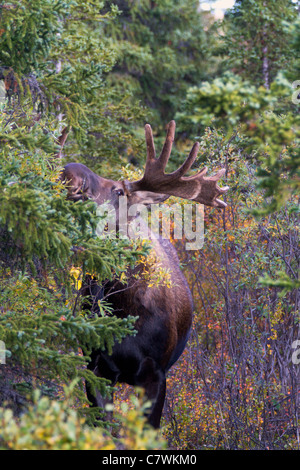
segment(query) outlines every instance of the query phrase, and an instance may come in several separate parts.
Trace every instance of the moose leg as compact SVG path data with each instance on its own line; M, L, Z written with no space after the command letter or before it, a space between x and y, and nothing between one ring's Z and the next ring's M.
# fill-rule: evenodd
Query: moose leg
M164 372L160 370L155 367L155 362L150 357L146 357L142 363L137 377L137 385L142 386L145 390L146 396L152 403L150 411L147 415L148 422L155 428L159 428L163 408L165 399L166 387L166 380Z
M107 404L113 404L113 397L112 392L110 397L103 396L96 388L95 393L92 393L91 388L87 382L86 384L86 391L87 397L92 407L98 407L102 409L108 421L112 421L112 412L106 412L105 408ZM102 377L111 380L113 387L116 382L116 375L114 370L106 371L106 374L99 370L100 355L96 353L97 354L92 354L91 361L88 366L88 369L92 370L94 374L98 377ZM105 359L101 361L102 365L107 365Z
M88 399L91 404L92 407L98 407L104 410L105 412L105 408L107 404L109 404L113 403L113 396L111 393L111 397L103 397L100 392L96 389L95 394L91 392L89 384L86 381L86 394Z
M162 413L165 399L166 387L166 378L163 376L160 381L155 384L151 384L151 390L146 388L146 393L149 398L153 400L153 403L151 411L148 417L148 421L155 429L159 428ZM151 396L152 393L153 399Z

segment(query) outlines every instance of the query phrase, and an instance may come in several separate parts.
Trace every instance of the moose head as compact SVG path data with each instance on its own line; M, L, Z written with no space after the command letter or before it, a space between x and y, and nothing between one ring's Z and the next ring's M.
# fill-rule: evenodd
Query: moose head
M120 382L143 387L152 406L148 416L149 422L155 427L159 427L166 391L166 375L171 366L177 361L184 349L190 333L193 308L191 294L186 281L180 269L177 254L170 241L162 238L153 242L153 249L163 265L171 274L173 282L171 288L165 285L151 286L142 278L138 283L135 276L128 276L126 286L119 281L105 283L97 289L89 284L82 289L83 295L91 295L98 301L109 291L109 300L116 315L123 318L131 314L138 317L135 327L137 331L136 336L128 336L119 344L115 344L111 356L107 351L93 350L89 367L96 375L110 380L113 385ZM172 195L216 208L226 208L226 203L219 199L230 188L218 186L218 181L225 173L224 169L219 170L214 176L206 177L206 168L191 176L185 176L196 159L199 145L195 142L188 157L176 171L166 174L165 170L171 151L175 133L175 122L171 121L168 126L166 139L159 157L156 156L151 126L147 123L145 130L147 153L146 165L143 177L136 181L115 181L98 176L84 165L77 163L68 163L62 173L62 178L68 189L68 198L75 201L81 199L93 199L99 206L108 200L117 210L120 196L127 196L128 206L139 203L147 205L164 201ZM87 389L88 397L93 406L104 407L106 401L97 391L94 395ZM92 304L97 307L97 301Z
M165 170L172 148L175 132L175 121L171 121L168 126L166 139L159 158L156 158L156 154L151 126L147 123L145 130L147 149L147 157L144 175L140 180L131 182L127 181L115 181L98 176L84 165L76 163L71 163L65 166L63 174L63 180L67 181L69 191L68 197L74 200L83 199L91 199L100 205L108 200L116 205L119 195L127 195L130 204L142 203L149 204L164 201L171 195L176 196L209 206L222 208L226 207L226 203L217 198L228 191L228 187L220 188L217 184L218 180L224 175L226 169L221 169L214 176L206 177L207 167L196 174L188 177L184 176L191 167L197 156L199 144L195 143L186 161L173 173L165 174Z

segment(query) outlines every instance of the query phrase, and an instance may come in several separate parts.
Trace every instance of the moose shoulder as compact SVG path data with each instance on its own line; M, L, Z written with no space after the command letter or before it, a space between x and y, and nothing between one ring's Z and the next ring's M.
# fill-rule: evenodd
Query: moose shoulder
M139 317L136 324L137 335L127 337L119 344L115 344L111 355L104 351L93 351L89 367L96 375L109 379L112 383L123 382L144 388L146 395L152 404L148 417L149 424L159 428L166 390L166 374L182 353L189 337L192 321L192 297L186 281L180 269L176 251L167 239L151 237L152 247L157 257L170 274L172 281L171 287L161 285L156 287L150 286L142 277L137 280L136 276L129 277L126 286L119 283L105 283L100 287L92 280L83 288L83 295L92 295L95 301L109 294L109 301L113 308L115 316L124 317L132 315ZM217 183L224 173L223 168L214 176L206 177L206 168L190 177L184 176L191 167L197 156L198 144L195 143L186 161L174 173L166 174L164 171L170 155L175 133L175 121L170 121L165 142L159 158L156 157L151 127L147 124L145 128L147 155L144 177L137 181L115 181L100 177L82 164L72 163L65 166L62 177L68 189L68 197L74 200L90 198L100 205L107 201L114 205L117 215L119 208L119 196L127 196L127 210L134 204L152 204L164 201L172 195L214 207L225 208L226 204L217 198L227 191L228 187L220 188ZM95 396L87 389L88 399L95 406L104 407L105 401L97 391Z

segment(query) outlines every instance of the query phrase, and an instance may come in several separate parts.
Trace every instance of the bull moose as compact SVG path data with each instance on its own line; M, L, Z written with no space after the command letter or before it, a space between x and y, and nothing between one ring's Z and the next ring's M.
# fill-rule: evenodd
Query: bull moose
M166 392L166 373L181 355L189 338L192 322L193 303L191 293L180 268L176 251L170 241L164 238L150 237L153 249L163 266L169 270L173 281L171 287L165 285L151 286L142 278L137 281L136 275L127 276L126 286L119 281L105 283L98 288L96 283L92 281L85 289L84 293L93 295L96 300L102 299L109 289L109 301L116 316L124 318L129 315L138 317L135 325L137 335L125 337L121 343L115 343L112 354L98 349L92 352L88 368L98 376L110 380L113 386L118 382L144 388L146 396L152 403L148 416L149 423L155 428L159 428ZM228 187L220 188L217 183L226 171L222 169L210 177L205 176L207 169L205 168L191 176L185 176L197 157L199 144L195 143L183 164L174 172L166 174L165 170L171 151L175 133L175 122L171 121L168 125L166 139L159 157L156 156L151 126L146 123L145 130L147 156L144 176L138 181L114 181L97 175L84 165L79 163L69 163L63 168L62 177L68 189L68 198L75 200L90 198L100 206L108 200L118 211L118 203L120 196L127 196L128 209L132 204L140 203L148 205L164 201L172 195L217 208L226 208L226 203L217 198L228 191ZM104 407L106 401L97 391L95 397L88 388L87 395L92 406Z

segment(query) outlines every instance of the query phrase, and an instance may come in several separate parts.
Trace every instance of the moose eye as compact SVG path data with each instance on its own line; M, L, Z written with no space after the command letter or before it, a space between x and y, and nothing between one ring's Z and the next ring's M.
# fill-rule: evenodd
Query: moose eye
M121 189L116 189L115 192L116 195L120 196L124 195L124 191Z

